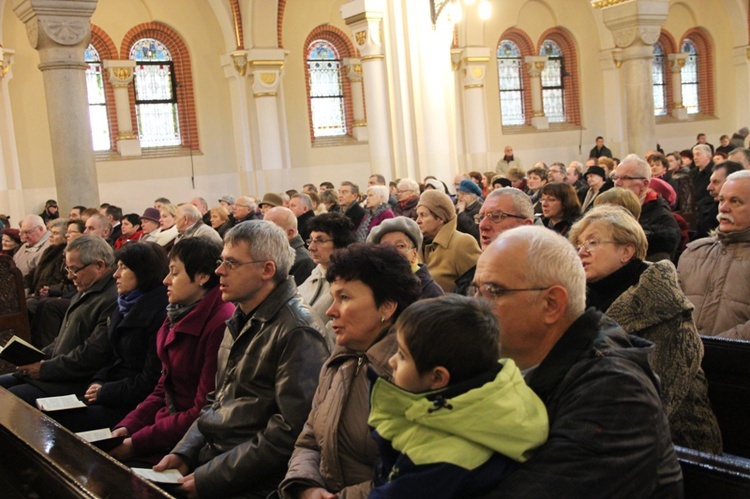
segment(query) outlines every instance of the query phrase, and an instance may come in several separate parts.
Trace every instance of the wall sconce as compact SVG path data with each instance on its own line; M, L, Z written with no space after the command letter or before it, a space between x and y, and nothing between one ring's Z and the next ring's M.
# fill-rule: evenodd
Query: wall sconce
M461 4L465 4L466 6L470 6L474 4L476 0L430 0L431 14L431 19L433 27L435 30L437 21L441 14L445 11L448 17L448 22L456 24L460 22L463 16ZM478 7L478 15L481 20L487 20L491 15L492 8L489 0L480 0Z
M246 50L234 51L236 52L231 53L232 62L235 69L239 75L244 77L246 75L248 64L248 53Z

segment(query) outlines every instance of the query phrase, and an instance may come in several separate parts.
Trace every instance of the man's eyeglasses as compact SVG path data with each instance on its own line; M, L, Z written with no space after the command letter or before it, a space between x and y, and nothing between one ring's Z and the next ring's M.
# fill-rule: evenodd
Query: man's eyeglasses
M226 268L231 271L240 266L248 264L263 263L268 260L249 261L247 262L240 262L232 260L228 260L218 259L216 262L216 269L219 269L223 264Z
M636 180L646 180L646 177L636 177L624 175L620 176L613 174L610 178L614 181L623 180L621 181Z
M548 289L548 287L520 288L510 289L490 283L486 283L481 285L473 284L470 285L467 290L467 295L484 298L488 300L495 300L507 294L515 292L538 291Z
M305 241L308 247L309 247L313 244L318 245L325 244L325 243L333 241L333 239L323 239L318 238L314 239L308 239Z
M76 275L81 272L81 271L97 262L92 262L83 266L78 269L74 269L69 267L66 265L63 269L74 278L78 276Z
M580 252L582 248L586 253L592 253L596 251L604 244L609 243L616 243L616 241L610 240L597 240L593 239L584 242L575 246L576 251Z
M499 223L508 217L520 219L525 219L527 218L522 216L506 213L500 210L498 210L490 213L480 214L475 215L474 219L477 224L481 223L485 218L489 218L490 222L494 224Z

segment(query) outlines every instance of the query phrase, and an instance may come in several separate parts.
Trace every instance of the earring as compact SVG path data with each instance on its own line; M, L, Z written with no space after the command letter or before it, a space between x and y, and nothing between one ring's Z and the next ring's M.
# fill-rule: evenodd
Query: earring
M383 316L381 316L381 323L384 323L385 321L385 317Z

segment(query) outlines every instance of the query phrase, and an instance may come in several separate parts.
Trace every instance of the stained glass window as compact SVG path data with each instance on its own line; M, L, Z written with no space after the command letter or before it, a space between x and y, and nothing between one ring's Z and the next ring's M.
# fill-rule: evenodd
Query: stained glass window
M689 114L695 114L699 112L699 100L698 57L696 46L693 41L689 39L685 39L681 48L681 52L688 54L685 64L681 69L682 91L682 96L683 104Z
M111 142L103 79L102 65L100 57L94 46L90 44L84 53L86 65L88 66L85 74L87 86L87 93L92 134L93 147L95 151L106 151L111 149Z
M654 106L654 114L658 116L667 115L666 95L665 74L664 70L665 64L665 59L663 49L661 45L658 43L653 46L653 51L654 57L652 71Z
M563 81L563 75L564 61L561 49L558 44L551 40L545 40L541 46L540 55L549 57L547 63L541 74L542 95L544 112L550 122L565 122L564 88Z
M182 144L179 126L174 68L171 55L167 47L156 39L146 38L136 41L131 49L130 58L136 61L134 81L136 113L139 137L142 147L154 147L173 146Z
M523 125L525 121L523 94L523 80L522 76L523 64L520 48L513 41L507 40L501 40L497 52L500 106L502 125Z
M342 80L341 61L337 50L331 43L325 40L317 40L312 42L308 48L307 56L308 83L310 91L310 103L314 137L341 136L347 134L344 92Z

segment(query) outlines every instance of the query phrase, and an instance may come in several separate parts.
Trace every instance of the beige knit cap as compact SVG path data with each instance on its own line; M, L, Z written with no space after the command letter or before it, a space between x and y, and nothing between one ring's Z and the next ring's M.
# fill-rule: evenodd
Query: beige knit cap
M436 190L428 190L421 194L417 207L423 206L431 211L439 218L446 222L453 220L456 216L455 206L449 196L443 192Z

